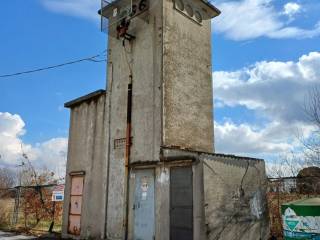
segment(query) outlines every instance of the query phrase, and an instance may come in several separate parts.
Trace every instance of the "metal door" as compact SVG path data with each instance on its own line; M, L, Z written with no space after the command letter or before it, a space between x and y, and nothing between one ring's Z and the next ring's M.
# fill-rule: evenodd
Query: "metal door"
M154 230L155 228L154 223L155 219L154 212L154 169L144 169L142 170L137 170L134 172L135 176L135 187L133 211L134 219L134 230L133 228L134 236L134 240L154 240Z
M80 235L80 230L81 210L82 203L83 185L84 177L82 176L72 176L71 179L71 187L70 202L69 215L68 232L71 234L76 235Z
M193 240L193 180L192 167L175 167L171 168L170 175L170 240Z

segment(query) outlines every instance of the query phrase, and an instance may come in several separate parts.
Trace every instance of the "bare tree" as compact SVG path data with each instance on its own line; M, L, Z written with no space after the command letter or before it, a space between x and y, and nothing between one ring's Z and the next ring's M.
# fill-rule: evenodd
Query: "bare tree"
M293 152L289 152L284 154L279 155L277 159L274 161L272 165L267 166L267 169L268 177L273 178L280 178L278 179L285 177L295 177L298 173L304 167L305 163L304 159L301 159L300 155L297 153Z
M43 187L45 185L56 184L57 180L54 173L49 171L46 169L41 169L35 168L29 159L28 155L23 151L22 144L21 147L23 160L21 165L22 167L20 175L20 182L23 186L27 186L29 187L24 189L24 195L22 203L22 207L24 215L24 224L26 229L33 228L37 226L41 220L47 219L51 219L52 221L49 228L49 232L51 232L53 228L54 224L54 218L55 214L59 214L59 208L56 208L55 203L51 201L51 193L50 189ZM36 221L29 225L27 219L35 218Z
M306 101L305 102L305 109L306 115L310 121L315 127L315 129L310 136L306 139L302 140L305 149L304 150L305 159L307 164L310 165L315 165L320 166L320 86L317 86L310 90Z
M320 86L315 86L311 91L310 89L309 93L306 107L305 108L307 115L308 116L310 121L312 121L316 126L317 124L318 129L320 129Z
M7 168L0 168L0 189L4 189L9 188L14 186L15 182L16 175L15 174L13 171Z

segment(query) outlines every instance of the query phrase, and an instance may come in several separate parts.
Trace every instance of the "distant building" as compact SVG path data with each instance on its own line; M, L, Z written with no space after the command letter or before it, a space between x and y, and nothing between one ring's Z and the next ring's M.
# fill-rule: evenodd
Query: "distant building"
M297 177L283 177L281 178L269 178L269 192L275 192L292 193L297 191Z
M316 167L312 166L314 167L308 167L303 169L299 171L298 175L294 177L269 178L269 187L268 191L271 192L277 192L277 191L286 193L290 193L311 194L320 194L320 168Z
M139 0L135 1L119 0L106 5L100 10L100 14L109 19L108 32L108 89L97 91L64 104L71 110L68 156L62 233L64 237L88 239L181 240L228 239L247 240L268 239L268 227L265 196L266 188L265 164L264 160L214 153L211 51L211 19L219 15L220 11L207 1L201 0L161 0L157 1Z

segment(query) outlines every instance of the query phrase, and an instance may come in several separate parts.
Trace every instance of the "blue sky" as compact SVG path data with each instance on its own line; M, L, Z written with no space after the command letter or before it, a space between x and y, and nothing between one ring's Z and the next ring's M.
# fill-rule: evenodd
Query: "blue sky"
M213 21L213 74L215 105L215 138L217 151L265 158L270 162L275 161L279 155L298 149L297 134L308 137L313 127L304 117L301 107L309 89L320 82L320 51L319 47L320 33L320 2L313 0L217 0L212 2L222 10L222 14ZM64 102L101 88L105 88L105 63L84 62L57 69L9 78L0 78L0 135L1 165L9 165L18 163L22 146L35 162L42 163L49 167L59 160L60 168L64 167L65 156L69 124L69 111L63 108ZM100 21L96 12L99 7L99 0L29 0L25 2L18 0L2 0L0 31L1 36L0 53L0 75L12 73L55 64L94 55L104 50L107 46L106 35L100 32ZM47 160L47 155L53 156Z
M75 18L47 11L39 1L32 0L22 5L20 0L5 1L1 9L1 30L2 42L0 49L2 57L0 61L0 73L11 73L55 64L96 54L106 48L106 35L99 32L99 23L79 18ZM45 140L52 137L65 136L68 128L68 111L60 108L65 101L76 97L98 88L105 88L105 63L80 63L77 65L73 65L58 69L11 78L1 78L0 85L2 90L0 108L2 112L18 113L26 123L28 133L23 136L24 140L33 143Z

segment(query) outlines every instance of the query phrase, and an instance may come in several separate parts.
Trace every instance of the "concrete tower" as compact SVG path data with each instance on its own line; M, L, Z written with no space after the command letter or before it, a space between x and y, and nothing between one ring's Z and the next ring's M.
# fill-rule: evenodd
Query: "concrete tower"
M167 0L154 0L149 3L143 0L148 6L145 11L136 13L137 17L132 18L127 32L136 38L129 41L125 41L123 46L122 38L116 38L117 24L109 26L108 42L109 46L108 67L108 93L111 106L110 115L111 130L110 135L112 142L126 137L127 99L127 87L130 80L129 76L132 75L132 133L131 162L159 161L160 146L176 147L201 151L213 152L212 89L211 48L211 18L219 14L218 10L210 4L200 0L193 0L172 2ZM120 0L106 6L102 14L110 19L109 23L113 23L115 18L119 21L118 15L123 16L122 12L130 12L126 9L131 5L129 0ZM128 2L125 6L121 6L121 1ZM132 4L139 6L141 0ZM118 14L114 17L114 11Z
M211 51L211 19L219 15L219 10L205 0L117 0L110 3L106 3L99 12L103 17L108 19L108 66L107 91L100 90L64 104L71 109L71 117L63 224L63 236L77 238L92 238L150 240L189 240L212 239L219 235L224 235L223 239L232 239L240 224L231 224L227 229L223 224L225 218L217 219L229 197L233 207L236 200L244 201L238 193L246 190L246 205L238 205L245 220L244 227L248 224L246 215L250 211L250 202L253 198L258 209L262 206L264 198L261 182L265 181L264 164L262 160L218 154L214 154ZM264 232L260 229L250 230L245 239L256 239L258 232ZM262 219L263 212L254 212L251 223L258 224L257 219ZM226 186L220 179L227 174Z
M161 160L163 147L172 147L200 151L213 152L212 90L211 47L210 39L211 31L211 18L218 15L219 11L213 6L206 2L199 0L178 1L164 0L157 0L153 1L139 0L132 3L138 11L131 18L127 33L135 38L129 41L117 38L117 31L120 20L130 12L131 1L119 0L102 9L101 14L109 19L108 40L109 45L108 66L108 89L110 109L110 131L107 135L112 146L109 151L110 177L119 179L109 188L108 211L108 233L111 238L121 237L124 230L122 224L126 219L122 211L116 212L110 209L124 209L126 199L114 195L119 190L126 195L126 175L124 167L126 163L124 147L124 140L126 136L128 111L131 111L132 118L131 123L131 144L129 164L132 170L133 164L148 166L152 164L158 164ZM128 83L132 81L132 107L128 109ZM147 174L154 178L154 172L131 173L130 176ZM145 224L156 220L147 215ZM147 6L140 12L140 5L144 2ZM148 224L145 229L153 227ZM152 234L155 235L155 226Z

